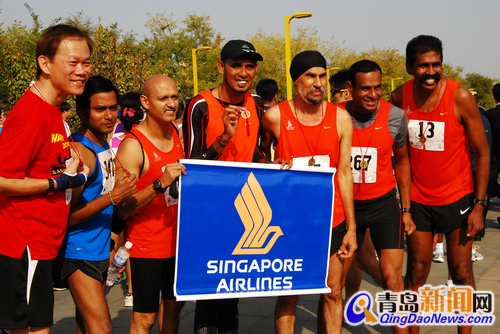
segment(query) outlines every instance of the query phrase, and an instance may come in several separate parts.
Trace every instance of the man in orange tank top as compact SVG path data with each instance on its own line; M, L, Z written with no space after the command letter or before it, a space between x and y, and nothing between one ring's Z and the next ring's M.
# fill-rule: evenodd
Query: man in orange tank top
M218 69L223 78L223 82L214 89L204 91L193 98L190 102L185 115L183 129L186 158L195 159L243 162L268 162L257 150L257 144L261 117L265 103L259 96L249 92L258 69L258 62L263 60L262 56L257 52L252 44L243 40L230 40L221 51L221 57L217 64ZM216 330L220 333L237 333L239 324L238 303L239 299L235 298L212 300L197 300L196 305L194 327L195 333L211 333Z
M166 76L157 74L147 79L142 88L141 103L148 112L147 119L137 126L122 142L116 155L116 167L117 179L124 173L138 174L137 193L116 205L119 217L126 220L126 238L133 243L130 260L134 287L134 297L133 312L130 328L130 333L145 333L150 331L155 322L159 307L158 298L160 291L163 304L163 321L159 321L160 333L177 333L180 311L185 302L176 302L173 291L175 260L175 248L177 224L177 201L170 196L168 189L177 177L185 173L185 167L176 161L183 158L183 151L176 127L173 123L178 107L178 91L173 80Z
M261 125L262 147L267 156L270 156L270 149L273 141L277 141L276 160L293 160L294 165L332 167L338 168L335 177L335 201L329 269L327 283L333 292L321 296L318 308L318 333L332 332L340 333L342 324L342 288L345 281L343 270L351 261L353 253L356 248L356 227L353 204L353 181L349 163L351 150L352 128L350 118L346 111L324 100L326 88L326 60L318 51L304 51L294 57L290 69L290 73L296 87L297 97L293 100L283 102L271 108L264 114ZM275 322L278 333L294 333L295 309L299 296L279 296L275 311Z
M370 227L370 236L379 256L379 265L383 283L382 287L393 292L400 292L404 290L402 275L402 267L404 252L404 234L410 235L415 229L410 210L411 171L407 145L407 118L403 110L381 99L382 93L382 75L380 65L369 60L361 60L350 66L347 87L354 100L342 104L351 116L354 129L352 144L351 165L354 181L354 203L357 228L358 248L364 243L366 229ZM393 326L393 333L405 333L408 329ZM396 180L398 185L401 199L401 211L396 195ZM392 166L392 154L395 159L394 174Z
M432 232L444 233L447 241L448 265L454 284L475 287L471 261L472 243L474 236L484 225L482 215L486 203L485 198L489 172L489 151L480 115L473 97L467 88L452 80L442 78L442 43L437 37L421 35L411 40L406 47L406 71L415 78L392 92L391 102L406 111L409 122L408 128L410 157L412 172L411 206L413 218L417 229L407 240L408 252L407 273L405 279L405 288L415 291L425 283L430 269L432 254ZM470 164L469 140L477 159L477 189L474 197ZM458 333L470 333L473 328L469 326L458 326ZM411 326L410 333L418 333L419 327Z

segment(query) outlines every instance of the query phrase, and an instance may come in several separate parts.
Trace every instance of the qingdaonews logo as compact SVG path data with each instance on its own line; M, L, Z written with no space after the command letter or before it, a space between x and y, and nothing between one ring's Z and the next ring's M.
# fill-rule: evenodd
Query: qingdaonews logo
M232 254L234 255L253 254L266 254L271 250L277 239L283 234L280 226L269 226L272 216L272 210L259 183L252 172L250 174L240 193L237 197L234 203L243 224L245 228L245 232L239 241ZM270 240L265 244L271 234L273 234Z

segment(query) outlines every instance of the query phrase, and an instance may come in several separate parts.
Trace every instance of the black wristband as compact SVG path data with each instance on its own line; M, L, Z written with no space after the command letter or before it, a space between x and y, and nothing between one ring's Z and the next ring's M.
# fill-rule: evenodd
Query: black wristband
M405 207L401 208L401 212L404 213L410 213L411 215L412 211L411 208L403 208Z
M485 208L487 204L487 202L484 198L484 200L480 200L476 198L474 201L474 203L477 203L483 206L483 208Z
M54 193L56 191L55 188L55 183L54 179L50 178L46 179L49 181L49 187L45 192L46 194L50 193Z

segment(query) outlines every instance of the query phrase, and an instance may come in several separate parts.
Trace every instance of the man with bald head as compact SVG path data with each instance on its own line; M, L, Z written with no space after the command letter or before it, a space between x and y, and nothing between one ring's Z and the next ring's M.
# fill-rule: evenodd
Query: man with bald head
M117 179L124 173L138 174L137 193L116 206L119 217L126 220L126 238L133 243L130 260L132 273L134 280L134 302L130 333L148 333L155 322L159 306L158 296L161 289L164 307L162 333L174 333L178 331L179 314L184 303L175 301L173 291L177 225L177 200L169 196L168 188L181 174L185 174L185 167L177 161L183 158L183 152L177 129L173 123L179 105L177 88L172 79L163 75L152 75L143 85L141 99L144 108L148 110L148 117L128 134L121 144L117 153Z
M353 178L350 167L352 128L350 117L345 110L324 100L326 83L326 60L318 51L305 51L295 56L291 64L290 73L298 95L294 100L285 101L269 109L263 116L261 125L262 149L269 156L273 141L277 141L276 158L284 160L293 160L293 166L328 167L338 168L335 177L335 196L328 278L327 283L332 292L322 295L318 307L318 333L340 333L342 322L342 287L346 277L343 275L344 261L346 270L356 248L356 227L353 202ZM275 313L277 333L294 333L295 309L299 296L280 296L277 301Z

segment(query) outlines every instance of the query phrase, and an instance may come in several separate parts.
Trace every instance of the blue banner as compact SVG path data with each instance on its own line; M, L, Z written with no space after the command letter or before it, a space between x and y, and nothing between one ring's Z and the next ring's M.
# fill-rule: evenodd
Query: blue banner
M329 292L326 282L328 267L333 209L335 168L293 168L289 170L280 170L278 165L186 160L180 160L186 167L187 175L181 176L180 186L175 293L178 300L191 300L321 293Z

